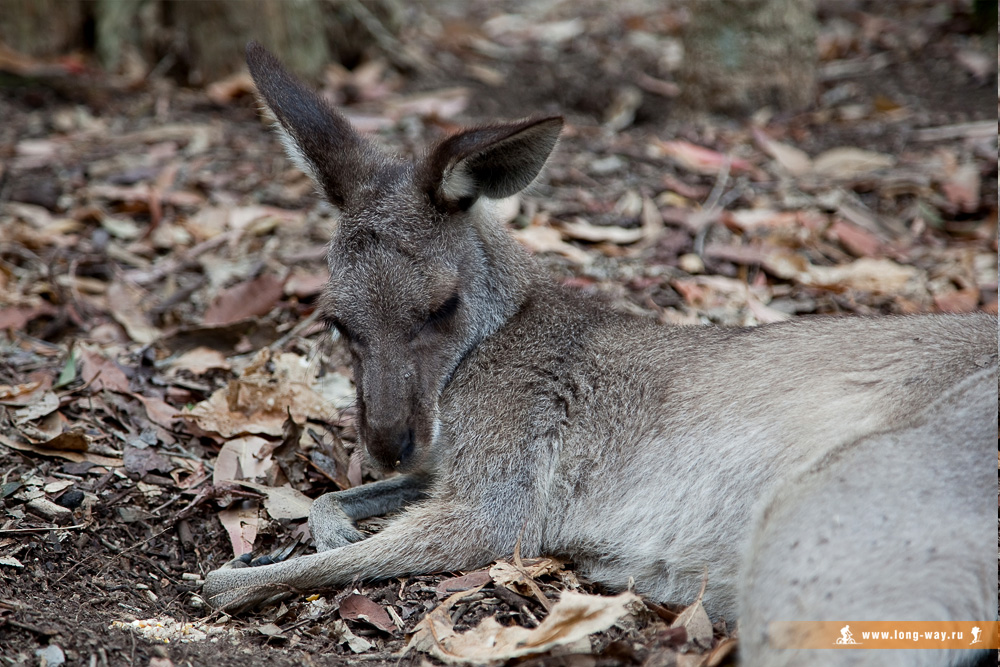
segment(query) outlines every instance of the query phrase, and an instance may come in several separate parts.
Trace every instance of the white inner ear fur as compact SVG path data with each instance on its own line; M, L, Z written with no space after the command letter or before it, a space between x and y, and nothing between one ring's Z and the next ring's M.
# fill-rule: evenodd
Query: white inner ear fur
M319 183L316 170L313 165L305 156L294 137L281 122L262 95L257 94L257 102L266 120L270 123L277 133L288 157L300 170L312 179L314 183Z
M519 193L509 197L498 199L483 197L476 199L469 211L470 215L490 225L505 225L509 223L520 213L521 195Z
M478 193L475 181L462 160L456 164L448 167L442 176L440 187L440 194L448 200L453 201L475 197Z
M313 165L305 156L294 137L290 134L280 122L276 122L275 126L278 135L289 159L315 183L319 183L316 171Z

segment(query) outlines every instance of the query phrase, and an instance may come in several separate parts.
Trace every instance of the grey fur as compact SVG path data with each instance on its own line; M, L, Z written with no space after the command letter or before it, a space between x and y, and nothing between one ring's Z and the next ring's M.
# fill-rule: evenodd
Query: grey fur
M378 174L364 183L335 173L343 127L294 147L314 169L330 200L344 202L342 218L330 244L331 279L322 304L327 317L347 336L354 356L361 437L374 463L425 479L424 494L378 535L354 543L343 505L324 496L310 520L322 546L343 545L276 565L244 569L239 562L208 574L204 593L211 605L235 610L281 594L406 574L478 568L511 552L519 538L523 555L567 555L584 574L616 590L629 584L656 601L692 602L707 574L704 605L712 616L733 623L740 612L752 637L748 665L776 664L762 638L767 622L785 617L840 619L863 607L874 619L996 617L996 546L992 511L996 485L986 488L969 462L992 466L995 385L997 356L997 322L989 315L817 319L742 329L667 327L611 311L602 304L556 286L503 230L484 195L529 184L552 149L561 120L549 118L469 130L445 141L414 166L381 155L356 136L346 140L356 174ZM940 516L964 510L963 520L928 526L922 544L949 542L939 569L915 560L913 577L939 577L941 585L925 589L908 581L889 597L864 593L908 558L912 526L873 528L860 520L848 526L834 548L803 547L807 560L783 570L797 533L815 541L823 518L837 512L836 494L859 494L855 504L888 507L901 516L914 492L931 485L943 500ZM882 449L897 451L905 443L920 461L961 454L947 470L880 456ZM259 58L254 80L285 81L275 61ZM261 88L267 105L300 104L301 89L293 96ZM839 594L830 578L808 579L810 568L854 578ZM477 185L441 188L457 167ZM283 124L297 113L283 108L274 113ZM881 545L877 559L863 546L873 539ZM414 498L394 492L385 506ZM942 415L963 428L937 427ZM285 132L295 140L303 134L293 126Z

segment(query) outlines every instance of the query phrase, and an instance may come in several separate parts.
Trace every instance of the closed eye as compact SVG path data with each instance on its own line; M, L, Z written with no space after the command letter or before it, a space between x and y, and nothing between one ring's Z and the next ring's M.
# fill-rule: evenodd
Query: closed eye
M327 328L335 329L343 338L349 341L353 339L346 326L335 317L330 315L323 315L321 320Z
M427 325L439 325L444 323L450 319L457 311L460 304L460 299L459 294L455 293L429 315L426 322Z

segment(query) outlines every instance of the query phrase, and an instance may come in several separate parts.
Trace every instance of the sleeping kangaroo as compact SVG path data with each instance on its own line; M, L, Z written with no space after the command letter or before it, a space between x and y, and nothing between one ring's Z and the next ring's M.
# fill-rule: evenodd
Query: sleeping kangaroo
M634 588L654 601L692 602L707 575L704 605L711 616L740 624L744 665L818 664L959 664L971 654L927 651L778 651L768 644L768 623L777 620L994 620L997 613L996 477L992 442L997 426L997 324L991 315L813 319L751 328L671 327L625 315L555 284L505 231L492 202L518 193L534 180L556 144L563 120L550 116L465 130L445 139L414 163L386 154L289 73L259 44L247 48L250 71L288 152L342 214L328 250L331 277L320 308L346 342L353 357L360 437L373 463L402 475L317 499L308 518L319 553L271 565L247 568L240 560L208 574L204 596L216 608L241 609L284 593L410 574L476 569L512 552L519 539L522 554L567 556L588 577L612 589ZM382 532L364 540L351 522L406 507Z

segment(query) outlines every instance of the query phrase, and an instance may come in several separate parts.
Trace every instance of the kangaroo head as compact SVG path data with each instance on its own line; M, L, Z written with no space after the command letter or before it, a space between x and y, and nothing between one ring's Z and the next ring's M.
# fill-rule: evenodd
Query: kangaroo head
M438 399L464 357L519 309L536 271L496 218L489 201L512 196L533 182L556 143L563 122L558 116L469 129L445 139L419 160L409 161L388 154L354 130L342 115L284 70L276 58L254 41L247 46L247 61L261 100L276 120L276 127L291 159L312 178L341 215L327 255L331 277L321 302L324 317L347 340L354 362L360 436L374 464L411 472L425 463L439 432Z

